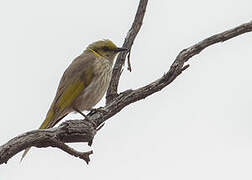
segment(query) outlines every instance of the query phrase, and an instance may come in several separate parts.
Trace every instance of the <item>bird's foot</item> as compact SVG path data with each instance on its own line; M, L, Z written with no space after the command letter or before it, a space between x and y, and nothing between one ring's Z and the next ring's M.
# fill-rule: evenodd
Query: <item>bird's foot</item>
M108 111L104 109L102 108L104 107L98 107L100 108L95 108L91 109L90 113L93 114L97 112L102 113L108 113Z
M78 109L76 108L74 108L74 111L78 112L80 114L85 118L89 120L88 116L86 115Z
M103 126L104 124L101 125L97 127L97 125L95 121L93 121L86 115L82 112L76 108L74 108L74 110L82 115L86 121L92 124L92 125L96 130L96 131L100 130ZM90 147L92 145L93 141L93 139L89 141L88 144ZM90 161L86 161L87 163ZM91 112L93 110L92 108ZM82 154L85 155L85 154L86 153Z

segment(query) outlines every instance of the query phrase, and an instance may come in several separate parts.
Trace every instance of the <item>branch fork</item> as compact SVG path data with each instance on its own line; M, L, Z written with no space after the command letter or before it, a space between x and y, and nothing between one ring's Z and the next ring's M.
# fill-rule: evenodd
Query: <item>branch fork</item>
M105 121L119 112L125 107L130 104L143 99L161 90L172 82L184 71L189 67L189 64L185 65L185 63L192 57L199 53L206 48L214 44L225 41L248 32L252 32L252 21L241 25L234 28L212 36L196 44L181 51L178 55L168 71L160 78L142 87L132 90L131 88L118 94L118 86L122 68L125 63L126 55L130 56L129 52L123 52L119 54L115 63L111 82L106 95L106 106L102 107L97 110L91 111L87 116L88 121L86 120L69 120L54 128L42 130L38 130L30 131L19 136L15 137L0 147L0 164L6 163L12 157L19 152L27 148L32 146L40 148L49 147L49 146L58 148L71 155L79 158L83 160L88 164L90 160L89 156L93 153L92 151L86 152L79 152L68 146L66 143L75 142L85 142L91 145L94 137L99 130L103 127ZM141 28L148 1L149 0L140 0L136 15L133 23L124 41L123 47L131 49L136 36ZM128 63L130 70L131 68L130 63L128 57Z

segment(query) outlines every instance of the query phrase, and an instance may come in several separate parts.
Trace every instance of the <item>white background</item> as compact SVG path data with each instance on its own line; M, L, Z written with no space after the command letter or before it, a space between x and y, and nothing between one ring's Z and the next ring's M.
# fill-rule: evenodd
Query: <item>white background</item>
M252 91L252 32L222 43L211 46L189 61L191 67L180 76L170 85L161 91L143 100L129 106L107 121L106 126L96 135L92 149L83 143L72 145L79 150L88 150L93 149L94 153L88 166L81 160L73 157L57 149L49 148L41 149L33 148L20 165L21 152L9 160L7 165L0 165L0 180L33 179L39 180L46 179L90 179L94 180L107 179L125 180L132 179L150 179L195 180L252 179L252 117L251 119ZM19 1L8 1L0 0L0 81L1 85L0 92L1 106L0 144L6 143L11 138L24 132L38 128L43 120L57 88L60 77L71 61L83 51L89 43L105 38L112 39L117 45L121 46L135 15L138 2L134 0L120 1L116 0L98 1L65 1L61 0L55 1L48 0L40 1L25 0ZM140 87L162 76L169 68L179 51L203 39L215 34L252 20L252 0L213 0L209 1L195 0L179 0L173 1L161 0L149 1L142 28L133 46L131 54L132 72L124 70L120 83L120 90ZM79 114L73 114L64 119L80 118ZM97 106L104 106L104 99Z

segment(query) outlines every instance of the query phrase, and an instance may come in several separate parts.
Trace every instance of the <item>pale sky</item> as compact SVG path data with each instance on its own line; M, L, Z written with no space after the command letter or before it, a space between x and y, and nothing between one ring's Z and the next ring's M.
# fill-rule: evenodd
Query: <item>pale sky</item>
M97 135L91 148L84 143L78 143L71 145L81 151L93 149L94 153L88 166L81 160L73 157L58 149L52 148L32 149L20 165L21 152L9 160L7 165L0 165L0 180L33 179L39 180L50 179L88 179L97 180L104 179L117 180L140 179L151 180L155 179L162 180L170 179L175 180L221 180L252 179L252 117L251 113L252 101L252 32L219 44L214 45L189 60L190 67L170 85L161 91L147 98L129 106L107 121L104 127ZM0 145L6 142L10 139L24 132L38 128L42 122L53 98L61 76L71 61L83 51L90 42L106 38L113 40L117 45L121 46L134 18L138 2L134 0L120 1L116 0L98 1L89 1L81 0L71 1L59 0L51 1L13 0L7 1L1 0L0 5L0 52L1 63L0 80L2 87L0 91L1 107ZM181 50L210 36L252 20L252 0L213 0L209 1L195 0L188 1L182 0L171 1L165 0L149 1L143 25L134 43L131 54L132 73L128 72L125 67L120 83L120 90L140 87L160 77L167 71L177 55ZM82 117L77 114L73 114L64 119L76 119ZM103 99L96 107L105 105Z

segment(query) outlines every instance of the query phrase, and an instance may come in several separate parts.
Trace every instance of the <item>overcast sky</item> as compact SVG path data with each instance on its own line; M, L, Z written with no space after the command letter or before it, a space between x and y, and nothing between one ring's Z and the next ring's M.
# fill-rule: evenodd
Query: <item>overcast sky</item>
M20 165L21 152L9 160L7 165L0 165L0 180L33 179L39 180L50 179L88 179L97 180L104 179L119 180L137 179L208 180L239 179L246 180L252 179L252 116L251 112L252 102L252 32L219 44L211 46L189 61L190 67L170 85L161 91L143 100L129 106L107 121L104 128L96 135L92 148L83 143L72 145L81 151L93 149L94 153L88 166L81 160L73 157L60 150L52 148L39 149L33 148ZM106 38L113 40L117 45L121 46L133 20L139 2L135 0L78 1L50 0L37 1L31 0L14 1L1 0L0 5L0 58L1 66L0 77L1 87L0 92L1 106L0 144L6 143L10 139L24 132L38 128L43 120L53 98L61 76L71 61L83 51L90 42ZM195 0L178 0L174 1L162 0L154 0L149 2L142 28L134 43L131 54L132 72L124 70L120 83L120 90L140 87L162 76L169 68L178 53L185 48L212 35L252 20L252 0L213 0L209 1ZM77 113L64 118L69 119L81 118ZM97 106L104 106L104 98Z

